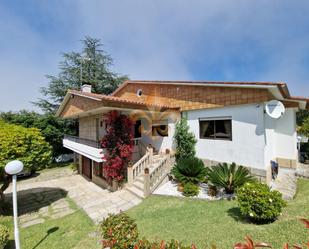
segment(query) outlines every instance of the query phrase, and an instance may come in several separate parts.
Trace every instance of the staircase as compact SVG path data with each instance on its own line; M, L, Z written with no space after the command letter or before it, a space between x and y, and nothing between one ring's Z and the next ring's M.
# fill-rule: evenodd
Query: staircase
M146 154L137 162L132 166L128 168L128 182L125 187L127 191L140 198L144 198L150 195L161 183L167 176L174 163L174 156L169 154L161 154L153 155L153 148L148 148Z

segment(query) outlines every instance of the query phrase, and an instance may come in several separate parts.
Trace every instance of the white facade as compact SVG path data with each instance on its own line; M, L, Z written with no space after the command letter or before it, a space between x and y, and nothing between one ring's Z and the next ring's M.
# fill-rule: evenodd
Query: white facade
M265 145L266 143L265 150L265 163L269 162L270 160L274 160L278 158L282 159L293 160L297 160L298 155L297 146L296 118L296 110L292 108L286 110L285 114L278 120L272 119L266 115L265 118Z
M191 131L195 134L197 141L196 151L199 158L222 162L235 163L253 168L266 170L270 164L270 160L275 160L278 158L283 158L293 160L297 160L295 116L297 112L293 109L287 109L283 117L277 120L272 119L264 113L264 103L259 104L253 104L210 109L196 110L187 112L188 123ZM223 140L203 139L199 137L199 119L213 119L225 117L232 119L232 141L228 140Z
M157 151L163 152L167 149L171 150L172 149L174 148L173 142L173 138L175 130L175 127L176 117L170 116L171 117L161 119L160 121L154 121L150 119L141 118L142 124L142 136L141 141L146 145L150 144L155 147ZM162 122L162 124L167 124L168 126L168 136L164 137L160 136L152 136L152 124L155 124L159 122Z

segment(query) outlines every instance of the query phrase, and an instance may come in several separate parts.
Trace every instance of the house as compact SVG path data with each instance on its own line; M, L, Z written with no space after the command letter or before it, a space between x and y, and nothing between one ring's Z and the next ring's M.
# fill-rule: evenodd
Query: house
M152 189L160 182L158 166L152 166L157 163L166 174L170 165L166 162L172 158L170 151L174 151L173 137L175 129L175 123L182 117L186 117L191 131L195 134L197 141L196 149L197 157L202 158L207 166L211 165L217 162L234 162L249 168L252 174L264 181L269 182L271 178L271 160L277 161L280 167L296 168L298 161L296 123L296 114L298 110L309 108L309 99L291 96L286 83L244 82L216 82L194 81L137 81L133 80L124 82L116 91L109 96L91 93L91 85L84 85L80 91L72 90L68 91L56 115L63 118L73 118L79 120L79 137L72 137L66 136L63 141L63 145L79 155L81 173L98 184L105 186L101 171L104 164L102 157L103 150L101 149L99 141L105 134L105 123L103 114L113 110L117 110L135 119L135 152L134 157L135 163L133 167L128 168L128 182L130 183L138 180L144 169L150 166L158 170L151 170L156 176L150 175ZM278 100L282 102L285 108L283 116L278 119L272 118L265 113L265 104L271 100ZM149 150L149 146L155 150L158 155L153 155L153 150ZM151 157L153 161L146 161ZM145 187L140 186L140 191ZM165 161L165 169L162 168Z

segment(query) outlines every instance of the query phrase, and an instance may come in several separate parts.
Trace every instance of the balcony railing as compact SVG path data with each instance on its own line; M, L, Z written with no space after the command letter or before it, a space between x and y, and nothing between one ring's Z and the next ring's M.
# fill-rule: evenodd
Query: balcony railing
M93 140L89 139L82 138L75 136L68 135L64 135L64 139L66 139L70 141L78 143L89 146L100 149L101 148L102 148L100 141ZM138 146L140 144L140 140L139 139L135 139L134 138L133 143L134 146Z
M65 139L66 139L70 141L78 143L92 147L100 149L101 148L101 143L99 141L88 139L78 137L69 135L65 135L64 138Z

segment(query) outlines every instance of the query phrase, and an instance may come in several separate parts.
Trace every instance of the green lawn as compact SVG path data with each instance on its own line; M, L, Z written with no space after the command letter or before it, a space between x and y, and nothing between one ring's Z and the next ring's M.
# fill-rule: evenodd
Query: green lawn
M277 221L271 224L261 225L255 225L241 218L236 201L214 201L212 202L200 200L154 196L147 198L144 202L127 212L132 217L137 221L140 236L152 239L165 239L163 240L177 239L187 244L194 242L201 248L209 247L212 243L217 245L219 249L232 248L236 242L241 242L246 235L250 236L256 241L261 241L269 243L275 248L282 248L284 242L297 243L303 243L309 240L309 233L298 219L304 217L309 218L309 180L299 180L298 185L298 192L295 200L289 202L282 215Z
M63 218L52 220L54 219L48 219L45 223L20 229L21 247L25 249L69 249L73 248L84 249L82 248L92 249L101 248L98 244L98 236L92 237L91 233L95 232L97 228L84 212L78 209L76 212ZM6 225L10 228L11 236L10 244L5 248L14 248L13 222L11 216L0 216L0 223ZM70 201L73 208L77 209L76 205Z

